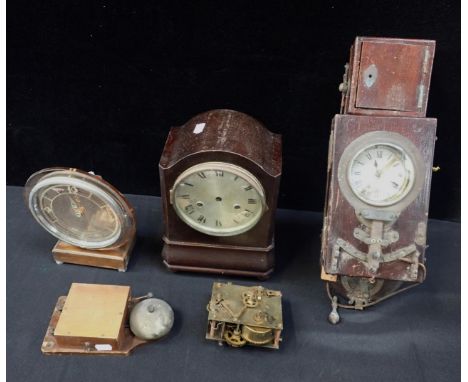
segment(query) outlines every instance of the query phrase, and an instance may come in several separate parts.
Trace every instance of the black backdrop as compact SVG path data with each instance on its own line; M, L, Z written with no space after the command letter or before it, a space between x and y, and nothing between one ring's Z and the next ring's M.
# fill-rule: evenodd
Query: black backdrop
M427 115L439 119L435 163L443 169L433 177L431 217L459 220L460 211L460 2L443 0L335 1L213 1L209 2L143 1L94 1L60 0L36 1L14 0L7 4L7 184L22 185L31 173L44 167L59 165L96 171L125 193L160 195L157 165L170 126L182 124L195 114L214 108L230 108L250 114L260 120L272 131L283 134L283 174L279 205L283 208L319 210L323 207L328 136L331 118L339 109L340 96L337 89L355 35L436 39L437 46Z

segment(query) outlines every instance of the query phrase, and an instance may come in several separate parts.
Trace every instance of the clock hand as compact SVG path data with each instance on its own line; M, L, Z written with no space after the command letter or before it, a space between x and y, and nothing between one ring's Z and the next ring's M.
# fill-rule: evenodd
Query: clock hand
M375 176L378 178L380 177L380 173L378 169L378 164L376 158L374 161L374 166L376 170Z
M70 196L69 198L70 198L71 207L74 213L77 217L81 217L82 216L84 212L84 208L83 206L79 206L75 200Z
M74 200L72 199L74 198L69 197L71 206L73 210L77 209L78 207L78 206Z
M381 175L394 163L399 159L395 157L394 158L387 162L381 169L376 171L376 176L380 178Z

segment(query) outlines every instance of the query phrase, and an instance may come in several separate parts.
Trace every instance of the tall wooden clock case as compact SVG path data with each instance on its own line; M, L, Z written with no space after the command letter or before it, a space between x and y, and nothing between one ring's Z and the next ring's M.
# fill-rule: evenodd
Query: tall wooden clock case
M342 95L341 113L333 118L329 147L327 191L321 253L322 279L326 281L328 294L332 300L330 319L334 323L338 321L337 306L356 309L363 309L423 281L426 275L425 266L426 237L433 155L436 136L436 119L425 117L435 45L435 41L357 37L351 49L351 56L340 88Z
M167 267L174 271L190 271L249 276L264 278L269 276L274 266L274 220L281 173L281 137L268 131L260 122L243 113L225 109L206 112L195 116L182 126L171 128L160 160L159 167L165 231L163 236L164 244L162 256Z

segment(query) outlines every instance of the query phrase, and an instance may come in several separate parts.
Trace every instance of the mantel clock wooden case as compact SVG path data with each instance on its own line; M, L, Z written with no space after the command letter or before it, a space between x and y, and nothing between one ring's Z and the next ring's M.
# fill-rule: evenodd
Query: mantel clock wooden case
M249 276L265 278L272 272L274 265L274 221L281 171L281 137L268 131L263 125L250 116L231 110L213 110L196 116L182 126L171 129L165 145L159 165L164 224L165 225L163 259L168 268L175 271L190 271Z
M329 147L327 192L321 250L322 278L326 281L333 308L329 318L334 323L338 322L337 307L363 309L423 281L426 275L425 264L426 237L433 155L436 136L436 119L425 118L430 79L435 45L435 41L358 37L351 50L350 64L345 66L346 71L340 89L343 93L341 114L335 116L332 123ZM337 296L342 296L346 300L340 301Z

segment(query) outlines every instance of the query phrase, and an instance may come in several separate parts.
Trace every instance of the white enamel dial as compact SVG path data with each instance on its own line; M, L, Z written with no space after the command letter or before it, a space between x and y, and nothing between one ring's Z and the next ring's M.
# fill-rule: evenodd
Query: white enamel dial
M395 144L379 143L367 146L358 152L351 160L348 167L347 179L350 187L353 192L359 199L368 204L376 206L388 206L398 202L404 198L411 190L413 186L415 178L415 166L411 159L400 146Z
M238 166L222 162L206 162L194 166L183 172L177 179L171 192L171 201L179 217L187 224L196 230L209 235L218 236L231 236L240 234L249 230L257 224L266 208L264 190L259 181L249 172Z

